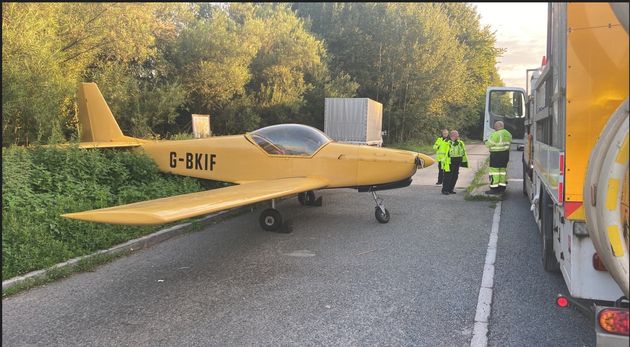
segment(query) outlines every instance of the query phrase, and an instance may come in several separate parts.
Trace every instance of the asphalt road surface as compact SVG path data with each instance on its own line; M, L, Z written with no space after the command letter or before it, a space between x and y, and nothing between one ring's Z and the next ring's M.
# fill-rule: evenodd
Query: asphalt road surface
M455 195L443 196L435 182L435 171L428 169L411 187L381 192L391 216L389 224L379 224L374 217L374 203L370 195L347 189L318 192L324 199L323 207L304 207L292 198L277 204L280 211L293 222L293 232L289 234L263 232L258 225L258 211L209 226L202 231L175 238L100 267L93 272L84 273L4 299L2 310L2 344L8 346L40 345L45 346L174 346L278 345L305 346L319 345L386 346L468 346L470 342L494 208L489 201L464 201L462 189ZM594 345L594 333L589 321L573 309L560 310L553 305L556 293L566 290L561 276L542 271L538 233L526 199L520 192L520 181L510 182L507 199L503 204L497 251L494 298L489 327L489 344L505 346L571 346ZM520 152L512 152L511 178L520 179Z
M530 204L522 192L522 152L511 151L508 170L509 181L505 199L502 203L502 211L495 266L494 290L489 339L489 345L494 346L595 346L594 324L583 314L572 308L561 309L554 306L557 293L568 295L568 290L560 273L547 273L542 268L542 249L540 236L533 215L529 210Z

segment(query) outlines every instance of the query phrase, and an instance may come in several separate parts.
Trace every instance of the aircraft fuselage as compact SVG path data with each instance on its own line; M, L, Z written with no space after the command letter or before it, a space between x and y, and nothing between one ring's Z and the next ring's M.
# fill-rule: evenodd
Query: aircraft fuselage
M141 145L148 155L152 157L162 171L175 174L213 180L237 183L295 177L319 177L327 180L329 188L375 185L397 182L411 177L417 170L416 159L418 153L408 151L331 142L324 145L311 156L281 155L270 155L244 135L234 135L191 140L146 142ZM432 160L424 155L423 160Z

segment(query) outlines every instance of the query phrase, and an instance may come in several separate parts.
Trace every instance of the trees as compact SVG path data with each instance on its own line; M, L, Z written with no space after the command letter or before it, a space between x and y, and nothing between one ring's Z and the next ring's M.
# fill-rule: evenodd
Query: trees
M374 99L384 104L384 127L390 134L389 141L401 141L432 136L442 127L467 129L471 135L476 133L486 87L499 82L495 66L496 57L502 52L494 48L494 36L488 29L480 26L477 14L471 5L460 3L439 4L419 3L299 3L292 5L298 14L309 21L314 32L324 39L332 59L332 69L341 69L348 72L359 84L358 95Z
M481 130L479 121L486 85L500 83L494 63L502 52L494 47L494 36L488 29L481 27L473 6L462 3L298 3L294 4L124 3L3 3L3 73L2 80L3 146L47 141L52 137L76 138L76 109L74 95L78 82L97 81L125 133L135 136L165 136L190 129L190 113L211 114L215 134L228 134L251 130L257 127L282 122L298 122L323 128L324 97L369 97L384 104L384 128L390 132L389 142L430 137L442 126L461 128L471 135Z
M3 145L47 141L55 130L59 131L73 126L76 112L72 102L78 81L89 80L98 81L102 78L108 81L108 95L119 95L123 99L129 99L133 94L133 88L151 71L142 68L145 63L158 58L155 44L156 34L160 32L163 23L156 19L153 4L146 5L126 3L107 4L100 3L73 4L69 3L3 3ZM131 123L129 112L117 113L123 122ZM114 108L124 105L124 102L113 102Z

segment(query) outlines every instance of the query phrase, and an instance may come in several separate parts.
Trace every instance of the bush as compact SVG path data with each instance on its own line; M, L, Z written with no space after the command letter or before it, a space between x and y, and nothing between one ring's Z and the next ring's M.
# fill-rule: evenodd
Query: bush
M87 150L74 147L67 148L39 147L32 148L12 147L2 149L2 277L6 279L35 270L45 268L65 260L103 249L153 231L162 226L126 226L86 222L62 218L61 214L100 208L169 196L199 191L220 185L191 178L161 173L151 159L143 153L117 149L99 150Z

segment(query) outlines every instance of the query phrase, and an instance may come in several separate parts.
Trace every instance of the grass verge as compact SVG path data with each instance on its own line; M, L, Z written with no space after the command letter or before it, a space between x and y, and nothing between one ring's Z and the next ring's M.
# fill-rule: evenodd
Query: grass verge
M35 287L41 286L69 276L75 273L82 272L94 271L96 267L112 261L113 260L131 253L131 251L120 251L120 252L109 254L100 254L87 258L81 260L74 264L59 268L53 268L46 270L44 275L35 277L13 286L2 290L2 297L5 298Z
M161 173L153 161L142 152L125 150L89 150L70 147L64 148L42 147L27 148L13 147L2 149L2 278L8 279L41 269L45 269L67 260L93 253L153 232L166 226L133 226L92 223L62 218L61 214L102 208L222 187L222 183L205 181Z
M3 290L2 297L5 298L39 286L54 282L60 279L68 277L76 273L94 271L97 267L108 263L114 260L132 253L132 250L121 250L114 253L107 254L103 253L87 257L78 261L77 263L57 268L48 268L43 275L37 276ZM231 210L220 215L207 219L188 219L180 221L181 224L192 223L183 230L183 233L193 233L203 230L205 226L216 224L235 217L243 215L257 209L268 206L266 202L262 202ZM171 227L175 224L171 223L163 228L164 229Z
M464 199L467 201L494 201L494 202L502 200L501 196L496 196L484 194L478 194L478 188L486 186L489 184L486 178L488 177L489 171L489 158L484 161L483 165L479 168L474 177L470 185L466 189L466 193Z

